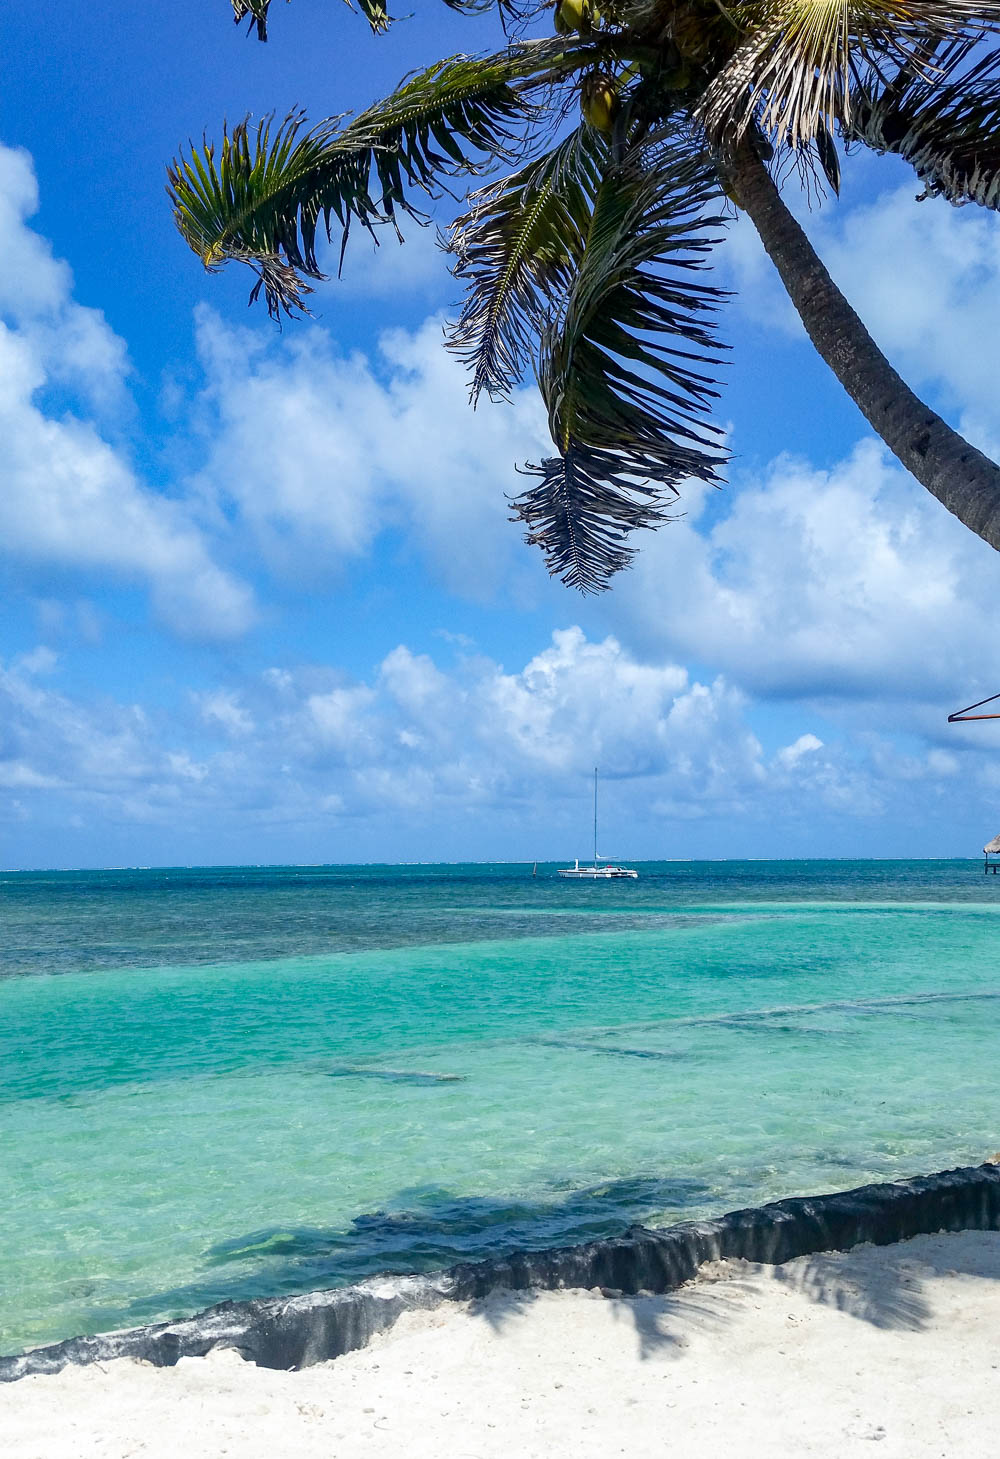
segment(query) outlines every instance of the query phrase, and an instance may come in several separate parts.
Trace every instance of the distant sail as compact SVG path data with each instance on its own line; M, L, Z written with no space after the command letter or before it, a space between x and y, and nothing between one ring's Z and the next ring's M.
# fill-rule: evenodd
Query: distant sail
M581 867L577 857L573 868L558 869L558 875L565 878L595 880L626 879L638 879L638 872L633 869L612 864L605 858L600 858L598 854L597 817L597 803L598 771L595 765L594 774L594 856L592 865Z

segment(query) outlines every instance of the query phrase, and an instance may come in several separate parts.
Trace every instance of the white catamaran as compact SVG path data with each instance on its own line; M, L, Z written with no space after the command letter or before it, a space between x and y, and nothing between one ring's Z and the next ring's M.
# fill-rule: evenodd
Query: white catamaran
M558 876L579 879L615 879L622 878L637 879L639 874L636 870L613 864L606 858L599 858L597 850L598 841L597 834L597 790L598 772L595 766L594 775L594 856L592 866L580 866L578 857L573 868L558 869Z

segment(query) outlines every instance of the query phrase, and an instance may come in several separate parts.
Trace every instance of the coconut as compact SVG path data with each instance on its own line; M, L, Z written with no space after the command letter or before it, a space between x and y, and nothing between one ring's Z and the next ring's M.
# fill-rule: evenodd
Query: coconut
M584 22L588 9L586 0L560 0L554 12L554 25L557 33L564 35L580 30Z
M581 91L581 107L585 120L599 132L608 133L612 130L619 107L618 93L614 78L606 73L599 72L588 75L584 80Z
M554 13L554 26L557 33L567 35L576 30L587 36L600 23L600 13L590 0L559 0Z

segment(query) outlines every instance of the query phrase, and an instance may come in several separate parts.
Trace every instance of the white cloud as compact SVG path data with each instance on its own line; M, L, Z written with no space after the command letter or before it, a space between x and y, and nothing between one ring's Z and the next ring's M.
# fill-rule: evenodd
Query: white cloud
M14 788L33 814L57 794L64 818L82 809L112 822L138 821L198 839L260 824L293 826L303 840L332 824L363 826L368 834L423 839L425 852L464 833L483 855L504 836L543 855L584 849L591 767L600 765L615 853L658 854L673 824L701 822L726 828L718 851L731 851L734 821L752 829L763 814L772 822L821 812L856 817L878 813L908 776L875 736L864 760L808 730L769 757L750 725L745 697L722 679L700 684L675 663L641 664L612 637L595 643L576 627L554 633L551 643L514 672L482 657L465 657L450 671L400 644L374 668L367 682L350 682L324 666L264 673L237 686L221 684L197 699L198 717L152 715L136 705L87 705L35 682L23 668L0 671L0 781ZM941 761L921 766L926 780L952 776L955 765Z
M311 747L325 761L330 752L354 760L363 752L371 753L376 741L375 728L369 722L369 712L375 697L372 690L364 686L334 688L322 693L310 693L305 700L297 727L299 742Z
M239 695L231 691L221 688L194 696L203 717L210 724L214 723L220 725L230 734L236 736L246 736L254 730L254 722L252 717L241 704Z
M855 698L885 693L916 699L970 693L1000 669L981 595L996 566L995 554L950 517L879 448L865 441L829 471L781 457L758 477L740 479L738 461L721 520L717 501L708 527L705 488L690 484L683 493L684 520L641 539L638 563L597 611L634 653L650 660L692 657L757 695ZM198 486L208 499L241 524L276 571L306 582L371 552L379 533L396 526L421 553L437 584L470 599L503 594L522 605L562 591L546 588L537 552L523 548L504 496L517 489L513 465L548 449L535 389L519 393L513 406L468 411L463 374L442 348L439 320L382 337L378 358L342 357L322 327L276 337L226 328L206 312L199 333L211 386L204 402L213 444ZM937 378L978 413L980 436L997 417L981 355L1000 334L996 220L912 201L912 186L850 211L830 205L807 220L821 247L887 348ZM752 285L744 297L764 318L787 322L780 287L744 219L734 230L734 257ZM982 343L968 347L979 321Z
M777 763L791 768L797 765L804 755L811 754L823 748L823 741L810 732L800 736L791 744L781 749L775 758Z
M42 675L51 674L56 668L58 661L58 656L48 646L40 645L30 652L20 655L16 661L16 667L31 675Z
M517 747L522 755L550 773L559 773L561 766L578 773L603 756L607 769L635 775L662 764L668 741L683 741L683 707L691 695L706 692L689 686L687 672L675 664L655 667L636 663L612 637L598 644L588 642L579 627L555 632L552 646L536 655L519 674L494 673L482 687L489 711L485 719L485 733L493 740ZM713 703L726 692L720 686L708 693Z
M104 413L123 404L127 371L125 348L99 313L73 301L71 273L26 222L39 204L30 160L23 153L0 147L0 249L5 259L0 300L0 554L40 573L54 568L148 584L156 607L169 623L189 634L225 636L244 631L253 617L249 590L214 562L204 539L181 504L145 488L120 450L105 441L95 423L77 412L47 404L47 393L54 385L70 390L80 407Z
M0 761L0 786L12 789L50 789L60 787L60 782L57 778L45 775L35 770L21 760L12 757ZM15 803L21 809L20 803Z
M470 412L463 369L443 348L441 319L430 319L414 334L393 330L382 337L377 360L342 355L325 329L315 326L281 338L225 328L207 309L199 317L199 343L209 385L202 403L209 447L207 464L198 477L198 489L222 510L234 509L272 569L297 579L336 576L346 560L368 553L380 531L400 527L446 588L471 597L489 597L501 586L531 579L537 564L522 553L519 534L509 523L505 494L518 490L515 464L546 449L543 415L535 390L521 391L510 406L483 405Z
M691 516L646 540L636 566L607 600L608 617L630 646L655 659L667 654L711 664L752 693L778 698L944 700L1000 679L1000 650L984 602L984 586L997 578L997 554L946 513L873 442L862 442L846 460L826 472L792 459L778 459L762 478L736 482L727 517L699 533L697 501Z
M1000 354L1000 221L993 212L973 207L957 209L938 199L915 203L913 184L883 195L868 206L822 212L818 241L829 267L875 337L913 385L932 381L944 384L951 404L983 411L996 421L996 395L993 385Z
M22 666L0 667L0 771L7 785L58 787L71 791L80 786L84 798L121 797L150 776L154 762L147 745L148 720L137 706L85 704L38 684L33 674Z
M704 492L685 493L686 519L643 541L638 563L607 600L607 620L634 651L655 659L667 654L716 666L749 693L767 698L819 702L858 732L873 723L967 748L989 742L980 726L945 726L946 712L1000 687L1000 656L988 611L1000 569L997 555L938 505L877 442L865 439L829 470L781 456L759 473L740 472L738 432L732 485L707 518ZM794 203L822 257L890 358L917 389L936 388L955 422L988 450L1000 447L1000 418L993 388L1000 337L1000 219L979 209L954 209L939 200L917 204L912 180L859 206L830 201L810 214L801 200ZM796 338L812 350L750 223L741 215L722 254L740 291L736 309L763 325ZM951 750L941 762L918 756L916 774L942 773Z
M0 146L0 242L5 262L0 281L0 316L10 319L49 379L81 389L95 404L104 405L120 400L127 367L125 344L112 333L100 312L72 301L72 275L65 261L55 259L47 242L24 224L39 207L38 189L30 157L25 152Z
M226 675L202 693L183 695L177 713L59 692L59 676L73 637L96 642L106 618L87 598L35 599L43 646L25 654L0 677L0 782L18 793L9 814L27 821L54 806L63 825L134 822L189 838L192 856L222 827L249 849L255 825L287 836L279 855L291 854L301 835L351 860L353 843L327 844L329 826L368 828L401 855L397 832L423 855L469 827L465 848L488 855L499 837L554 854L584 848L588 773L598 763L626 842L610 849L655 854L672 822L719 825L718 853L733 852L732 828L794 824L818 813L836 819L909 815L916 794L981 796L991 773L966 751L987 741L981 726L941 732L944 711L1000 687L1000 661L988 612L997 557L944 512L870 441L827 470L784 457L711 502L704 487L685 492L686 519L642 540L638 563L609 596L582 609L600 632L567 627L511 668L477 654L459 619L441 634L440 661L400 643L359 679L327 664ZM245 562L260 557L296 591L309 591L373 552L380 534L395 531L437 584L465 597L541 602L545 589L540 560L507 519L514 464L547 451L543 414L533 386L505 407L469 412L462 369L442 350L441 320L385 335L370 357L342 354L323 323L285 331L228 329L206 310L198 328L208 384L198 405L202 436L182 443L186 461L203 448L189 493L166 497L147 488L105 425L121 407L128 369L123 346L100 315L75 303L69 271L24 223L37 203L28 160L0 149L0 241L12 263L0 286L0 552L23 565L146 586L163 617L182 632L237 634L254 612L246 587L217 563L214 542ZM809 220L825 253L890 353L942 383L986 429L1000 430L984 364L997 333L996 222L914 208L895 193L872 207ZM733 255L754 278L754 308L780 320L756 245L740 224ZM780 731L764 730L750 696L784 702ZM885 288L869 283L871 249L893 255ZM914 731L905 750L882 730L892 721ZM552 590L560 615L576 612L577 598Z

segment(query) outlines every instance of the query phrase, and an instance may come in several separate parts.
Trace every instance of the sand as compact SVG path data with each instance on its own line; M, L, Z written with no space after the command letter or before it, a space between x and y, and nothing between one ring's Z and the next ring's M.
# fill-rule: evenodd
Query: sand
M627 1299L598 1292L500 1293L482 1302L408 1315L366 1350L294 1374L260 1369L225 1351L162 1370L128 1359L0 1386L0 1454L5 1459L210 1459L340 1459L354 1455L377 1459L540 1459L566 1455L577 1459L793 1456L972 1459L997 1453L1000 1416L1000 1233L967 1232L805 1258L777 1267L734 1262L714 1263L676 1293Z

